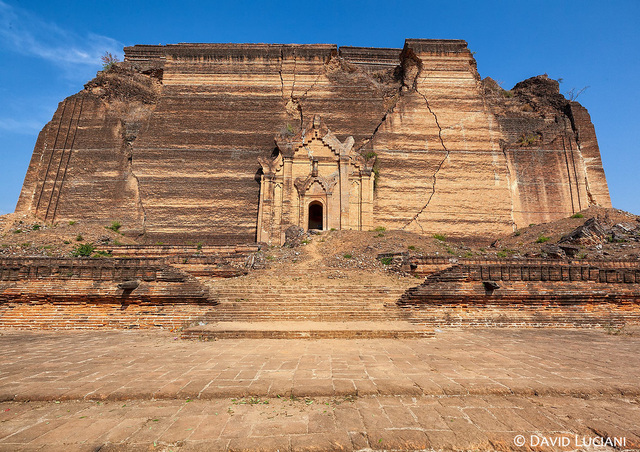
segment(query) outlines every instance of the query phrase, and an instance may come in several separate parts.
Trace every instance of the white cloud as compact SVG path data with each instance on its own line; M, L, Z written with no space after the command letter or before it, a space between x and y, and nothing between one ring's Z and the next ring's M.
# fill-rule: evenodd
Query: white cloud
M31 119L18 120L11 118L0 118L0 130L4 130L9 131L14 133L25 134L31 134L38 133L43 128L44 122L39 121Z
M54 23L46 21L39 17L23 9L9 5L0 0L0 45L8 50L12 50L27 55L35 56L63 66L76 65L88 65L99 66L101 57L105 51L120 55L123 44L112 38L90 33L83 37L75 33L61 28Z

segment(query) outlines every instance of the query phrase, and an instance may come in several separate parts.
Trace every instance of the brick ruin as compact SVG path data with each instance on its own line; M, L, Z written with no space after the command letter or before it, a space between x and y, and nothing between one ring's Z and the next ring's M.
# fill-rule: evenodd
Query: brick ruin
M429 326L477 326L570 327L595 326L615 328L630 324L638 324L640 320L640 265L636 262L556 262L550 261L512 262L463 262L429 275L422 284L406 291L397 303L411 313L412 321Z
M394 255L386 256L399 271L427 278L410 289L365 285L347 292L341 287L252 287L245 300L241 288L227 290L225 302L216 288L217 280L251 273L262 246L284 244L288 229L349 229L365 231L378 227L454 237L486 237L509 233L526 225L564 218L593 205L612 206L593 125L585 108L559 94L558 82L541 75L524 81L507 91L477 73L475 60L465 41L407 39L402 50L314 45L216 44L137 45L125 48L125 61L101 73L80 92L64 100L38 138L16 210L50 224L77 219L102 226L116 220L122 223L122 232L140 244L99 247L116 257L107 259L0 258L0 325L27 328L180 328L192 324L234 320L396 320L423 326L617 327L640 321L640 267L637 262L457 259ZM417 337L406 331L387 331L388 337ZM367 337L376 332L352 331L350 337ZM272 306L262 302L277 296Z
M309 227L308 214L318 219L311 227L365 229L375 226L449 236L482 235L511 232L515 228L566 217L591 205L611 206L594 129L586 109L559 94L558 82L543 76L528 79L506 92L490 79L480 80L474 57L464 41L407 39L403 49L358 48L329 45L216 44L137 45L125 48L125 62L99 74L80 92L64 100L38 138L16 210L50 223L80 218L104 224L116 220L123 224L122 231L143 241L176 244L199 241L209 245L263 241L279 244L289 226Z
M249 291L244 285L228 293L229 302L220 304L219 279L250 272L254 265L255 250L248 248L221 247L216 250L211 247L206 255L190 254L174 249L163 257L136 257L97 259L18 258L0 260L0 326L26 328L159 328L178 329L202 323L244 321L368 321L384 322L403 321L422 327L454 326L469 327L618 327L640 323L640 265L635 261L601 261L497 260L426 258L417 266L414 258L403 263L418 277L427 275L424 282L404 291L373 283L366 286L342 285L310 288L303 285L282 288L279 284L252 286ZM116 255L155 255L162 247L146 246L125 246L113 250ZM389 337L417 337L402 330ZM271 337L296 337L284 332L271 332ZM374 337L370 331L358 332L359 337ZM202 334L186 331L186 337L197 337ZM313 302L303 301L311 290ZM336 337L343 337L349 331L340 331ZM227 337L240 337L242 333L236 332ZM254 331L254 337L266 334Z

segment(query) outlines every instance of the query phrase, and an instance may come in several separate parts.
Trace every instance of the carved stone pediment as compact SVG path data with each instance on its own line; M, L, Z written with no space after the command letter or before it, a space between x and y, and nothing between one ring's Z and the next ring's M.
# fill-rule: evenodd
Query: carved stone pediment
M337 156L345 156L350 155L355 142L354 138L350 135L343 144L321 121L320 116L315 116L312 123L294 135L290 136L278 135L275 139L275 143L282 154L286 157L292 157L300 150L306 147L315 139L320 139L322 143L330 149Z
M300 178L300 177L295 180L294 185L298 191L299 194L303 196L305 193L314 182L318 182L326 193L331 193L333 188L337 183L339 179L339 174L334 175L329 177L315 176L309 176L305 178Z

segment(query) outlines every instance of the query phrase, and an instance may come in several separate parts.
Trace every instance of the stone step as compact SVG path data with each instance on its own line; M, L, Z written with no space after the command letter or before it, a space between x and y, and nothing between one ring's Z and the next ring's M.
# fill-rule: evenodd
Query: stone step
M295 321L282 321L278 322L221 322L187 328L181 334L181 338L206 340L244 338L281 339L339 339L402 338L406 339L431 337L435 334L433 330L402 321L372 322L363 321L355 322L323 322Z
M337 295L330 295L316 294L312 296L295 294L265 295L261 295L257 294L249 295L241 293L231 294L225 294L211 293L208 294L219 299L238 300L253 300L257 301L264 300L328 300L335 301L346 300L363 302L381 300L396 300L400 298L402 294L390 296L386 295L382 296L377 294L373 295L369 295L355 296L351 294Z
M225 294L245 294L252 295L256 294L277 296L280 295L303 295L314 296L323 295L327 296L332 295L371 296L376 295L391 295L395 296L406 292L401 290L392 291L382 290L378 291L374 290L370 291L344 290L317 290L312 291L296 290L282 290L266 291L253 288L236 289L231 290L213 287L208 289L211 292Z
M365 284L345 285L347 281L339 280L335 284L317 283L309 280L308 275L301 275L300 281L287 281L286 286L275 281L256 281L239 279L231 281L202 280L208 287L212 299L219 303L213 312L204 317L208 322L289 322L298 321L329 322L358 321L387 323L404 319L404 312L397 311L396 302L406 290L401 287L375 284ZM284 333L268 333L283 338ZM294 333L286 337L295 337L301 333ZM256 337L267 337L262 332ZM229 337L233 337L233 333L224 333Z
M257 317L268 318L272 317L297 316L332 317L372 317L384 319L395 314L395 313L386 311L374 312L350 311L335 311L331 312L315 311L302 311L293 309L293 310L276 312L262 311L231 311L225 310L210 314L211 316L244 317Z
M218 305L227 306L263 306L266 304L271 308L282 306L304 306L321 308L326 306L351 307L383 307L389 304L382 301L369 302L365 302L358 300L329 300L331 301L301 300L297 299L291 300L282 299L276 300L253 300L237 299L233 300L221 299L217 298Z

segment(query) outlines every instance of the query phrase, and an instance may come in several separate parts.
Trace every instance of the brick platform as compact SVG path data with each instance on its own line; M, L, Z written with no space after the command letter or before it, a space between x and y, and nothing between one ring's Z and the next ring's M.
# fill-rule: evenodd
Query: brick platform
M640 408L638 336L608 335L596 330L452 330L438 333L435 338L410 340L277 340L179 341L163 332L36 332L0 331L0 450L22 451L43 450L216 450L302 451L307 450L529 450L531 438L626 438L626 450L640 449ZM517 435L524 435L528 443L522 448L514 444ZM579 448L548 447L537 450L574 450ZM614 450L610 448L581 448L585 450Z

